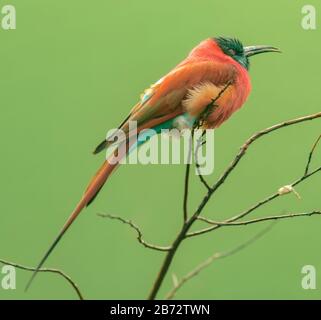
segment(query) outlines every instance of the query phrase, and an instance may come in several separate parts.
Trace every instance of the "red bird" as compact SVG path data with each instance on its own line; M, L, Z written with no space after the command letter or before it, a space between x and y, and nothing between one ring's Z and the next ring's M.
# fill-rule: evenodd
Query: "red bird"
M126 135L127 139L119 144L128 144L129 137L133 134L130 129L129 121L137 121L138 133L144 129L154 129L157 133L162 129L178 128L182 120L191 128L209 106L213 108L206 115L202 122L203 128L217 128L245 103L251 89L250 80L248 72L249 66L249 57L260 53L271 52L281 52L277 48L269 46L252 46L244 47L238 39L220 37L218 38L210 38L202 42L192 50L188 56L170 72L145 91L140 100L133 108L128 116L119 127ZM82 210L92 202L118 164L115 160L126 156L128 148L118 148L103 164L91 181L81 199L63 227L59 234L37 267L27 286L29 287L37 272L42 266L59 241ZM99 152L111 145L110 140L105 140L95 149L94 154ZM217 107L212 106L214 100Z

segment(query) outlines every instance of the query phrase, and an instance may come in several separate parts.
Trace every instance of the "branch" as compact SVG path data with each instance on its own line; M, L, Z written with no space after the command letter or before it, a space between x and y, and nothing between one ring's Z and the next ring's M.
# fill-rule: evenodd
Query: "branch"
M170 247L165 247L159 246L152 244L150 244L143 240L143 236L141 231L140 228L131 221L118 216L115 216L110 214L106 214L98 213L97 215L104 218L107 218L120 221L121 222L128 225L137 232L137 239L141 245L142 244L145 247L151 249L159 251L168 251L172 248Z
M245 242L234 248L228 251L219 253L215 253L182 278L174 283L174 286L170 292L166 295L165 299L173 299L179 289L188 281L199 274L202 271L209 266L215 261L233 255L246 248L258 240L268 232L276 223L271 223L270 225Z
M194 133L194 129L193 127L191 134L191 136L189 142L188 158L187 161L185 173L184 189L183 206L183 214L184 224L187 220L188 218L188 194L189 186L190 166L190 162L192 154L192 146Z
M309 171L310 164L313 156L313 154L321 138L321 133L319 137L318 137L313 145L309 154L307 164L305 170L304 175L308 175L307 174Z
M214 194L225 181L238 164L245 154L249 146L253 144L253 142L265 135L282 128L304 122L309 120L313 120L321 117L321 112L314 114L294 119L280 123L266 129L260 131L251 136L243 145L233 160L217 181L204 197L193 215L186 221L174 240L170 249L166 255L161 267L158 273L149 295L147 299L155 299L171 264L178 248L183 240L188 236L196 235L196 233L187 233L197 219L208 202ZM320 168L311 173L306 175L298 180L293 186L304 180L321 169ZM266 199L262 201L264 202L255 206L258 207L270 201L279 196L278 193L271 196L272 199ZM221 227L219 226L212 226L211 229ZM201 231L202 234L208 231ZM252 211L256 209L254 208L249 210Z
M204 127L204 122L206 122L206 118L212 113L220 106L216 104L217 101L224 93L232 83L233 82L229 81L227 83L218 94L205 108L203 112L200 115L198 119L195 123L192 130L192 135L193 137L194 130L199 128ZM199 167L198 160L198 156L197 158L199 148L205 144L206 140L202 141L202 139L205 133L205 131L204 130L200 139L198 139L196 148L195 153L195 157L196 167L200 181L206 188L210 192L211 188L201 173ZM185 192L188 192L188 184L186 188L185 186ZM190 173L186 171L186 175ZM191 147L189 151L191 154Z
M316 119L321 117L321 112L314 114L294 119L277 124L265 129L258 132L251 136L243 145L238 153L234 159L224 172L217 182L213 185L212 190L213 193L224 183L226 179L235 168L241 159L245 154L250 145L258 139L265 135L282 128L303 122Z
M208 219L203 217L199 217L198 219L205 222L213 225L224 226L242 226L266 221L284 219L298 217L303 217L315 215L321 215L321 211L310 211L312 212L296 213L291 213L287 214L270 216L243 221L235 222L219 222Z
M59 274L61 276L72 286L78 296L80 300L84 300L84 299L78 286L71 278L71 277L66 274L62 271L58 269L47 268L43 268L39 269L39 270L35 268L29 267L15 263L11 262L6 260L0 259L0 263L4 264L5 265L10 265L17 268L28 271L35 271L51 273Z
M233 217L226 220L225 223L228 223L236 221L242 218L243 218L251 213L255 210L265 205L273 200L277 198L282 195L281 194L277 192L273 194L255 204L248 209L238 214ZM219 225L214 225L214 226L188 233L185 237L191 237L206 233L215 230L221 226ZM317 173L321 171L321 165L320 167L296 180L291 184L292 187L297 185Z
M206 180L203 176L200 171L200 166L198 162L198 154L200 147L202 147L205 143L206 145L206 140L207 139L203 140L202 139L205 133L205 131L203 131L201 138L198 139L196 148L195 153L195 164L200 181L205 187L208 190L206 191L210 191L211 189L210 185L208 184Z
M245 154L249 146L255 141L261 137L274 131L285 127L303 122L310 120L316 119L321 117L321 112L314 114L294 119L280 123L258 132L253 135L244 143L239 152L231 163L224 172L211 189L203 199L193 216L195 221L199 215L210 199L213 195L225 181L230 174L235 168L238 164L241 159ZM243 213L230 219L233 219L228 222L233 221L241 218L263 205L271 201L281 195L278 193L276 193L261 201ZM309 177L321 170L321 166L311 173L306 174L297 180L291 185L292 187L300 183ZM186 237L194 236L208 232L214 230L220 226L215 226L210 228L209 228L187 234ZM312 151L312 154L315 149L315 147Z
M255 210L282 195L286 193L293 192L299 197L299 196L293 188L294 187L321 170L321 166L309 173L309 169L312 158L315 150L320 139L321 134L317 139L313 145L309 155L304 175L296 180L291 184L286 186L286 192L280 192L281 188L279 191L260 201L245 211L225 221L225 224L231 222L238 220L246 216ZM222 225L216 225L213 227L207 228L193 232L187 234L186 237L190 237L198 235L212 231L216 229Z

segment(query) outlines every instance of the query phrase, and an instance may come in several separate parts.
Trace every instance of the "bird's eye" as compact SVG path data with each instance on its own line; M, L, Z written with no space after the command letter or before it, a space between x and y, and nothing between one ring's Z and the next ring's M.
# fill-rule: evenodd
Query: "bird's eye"
M234 56L235 54L236 56L236 51L233 49L229 49L228 51L230 55Z

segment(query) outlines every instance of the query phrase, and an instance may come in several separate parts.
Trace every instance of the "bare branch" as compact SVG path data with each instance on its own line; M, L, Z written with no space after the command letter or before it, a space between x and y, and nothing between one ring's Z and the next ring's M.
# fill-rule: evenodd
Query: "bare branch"
M54 273L59 275L63 277L72 287L75 291L80 300L84 300L84 299L78 286L71 278L71 277L66 274L62 271L58 269L46 268L42 268L38 270L38 269L31 267L26 266L12 262L2 259L0 259L0 263L5 264L3 265L8 265L27 271L36 271L36 270L40 272Z
M280 129L289 126L301 123L309 120L313 120L321 117L321 112L283 122L260 131L251 136L243 145L233 160L213 186L207 193L202 200L200 204L192 216L188 218L174 240L170 249L166 255L159 271L149 294L148 299L155 299L172 262L176 252L182 241L188 236L189 237L208 232L220 227L218 225L192 233L188 233L191 227L197 219L208 202L214 194L226 180L231 173L236 167L245 154L249 146L254 142L263 136ZM260 202L240 215L233 218L228 222L234 221L246 215L261 206L276 198L281 195L277 193ZM293 183L292 186L296 185L303 181L317 172L321 170L320 167L313 172L302 177Z
M194 133L194 129L203 127L204 122L205 122L207 117L212 113L220 106L216 104L217 101L224 93L232 83L233 82L229 81L227 83L218 94L214 99L212 99L211 103L208 105L206 107L199 117L199 119L195 122L192 133L193 131ZM195 152L195 157L196 167L200 181L206 188L209 192L212 189L203 176L200 171L200 167L198 161L198 154L199 148L205 144L206 140L202 141L202 139L205 133L205 131L204 130L201 137L197 142L197 144Z
M230 218L225 221L227 223L236 221L242 218L243 218L251 213L255 210L265 205L275 199L279 197L281 195L277 192L273 194L255 204L248 209ZM186 234L186 237L191 237L206 233L215 230L221 226L219 225L216 225L196 231L192 232ZM301 183L318 172L320 172L321 170L321 166L304 176L294 181L291 185L291 186L295 186Z
M183 207L183 218L184 223L187 221L188 217L188 197L189 187L190 167L190 162L192 155L192 146L194 133L194 129L193 127L191 134L191 136L189 140L189 145L188 156L185 173L184 188Z
M121 222L128 225L137 232L137 239L141 245L142 244L145 247L151 249L159 251L168 251L172 248L171 247L167 247L159 246L152 244L150 244L143 240L143 236L141 231L140 228L131 221L115 215L98 213L97 215L104 218L107 218L120 221Z
M258 132L251 136L243 145L237 155L218 180L214 185L212 189L213 189L212 194L224 183L226 179L234 169L244 155L251 144L261 137L279 129L296 124L298 124L309 120L313 120L321 117L321 112L314 114L294 119L277 124L265 129Z
M268 232L276 223L271 223L270 225L245 242L234 248L228 251L220 253L215 253L182 278L182 279L178 280L176 279L174 286L170 292L166 295L165 299L173 299L179 289L188 281L199 274L199 273L212 264L216 260L231 256L246 248L258 240Z
M230 80L222 89L214 99L208 104L195 122L192 128L191 133L189 144L188 156L185 174L184 192L183 205L183 213L184 223L186 223L188 216L188 198L189 186L190 166L190 162L192 155L192 148L194 133L195 129L198 129L202 127L208 115L214 111L219 106L215 103L218 100L231 84ZM198 140L195 153L196 167L198 171L199 177L202 183L204 184L208 191L211 189L207 183L204 178L200 173L199 166L197 158L197 154L199 147L203 145L203 143L200 144ZM204 131L202 135L203 138Z
M200 166L198 162L198 153L200 148L205 144L206 144L206 138L203 142L202 137L204 136L205 132L204 130L200 139L198 139L196 148L195 153L195 164L197 171L197 173L201 182L205 187L208 190L206 191L210 191L211 189L210 185L208 184L206 180L203 176L200 171Z
M243 221L235 222L219 222L208 219L204 217L198 217L198 219L205 222L213 225L226 226L242 226L266 221L284 219L298 217L305 217L315 215L321 215L321 211L310 211L312 212L295 213L291 213L287 214L270 216Z
M321 133L320 135L316 140L313 145L309 154L307 164L305 170L304 175L307 175L309 171L309 169L312 159L314 152L321 138Z

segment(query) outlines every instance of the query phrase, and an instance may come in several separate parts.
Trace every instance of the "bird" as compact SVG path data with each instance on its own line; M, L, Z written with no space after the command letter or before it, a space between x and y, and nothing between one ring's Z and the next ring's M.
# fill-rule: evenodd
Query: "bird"
M242 42L236 38L226 37L212 37L204 40L191 50L185 59L159 80L144 91L139 100L134 106L125 119L118 127L126 135L124 141L118 141L119 145L127 144L127 148L118 148L107 158L91 180L80 200L55 239L39 263L26 286L27 291L35 277L63 236L84 208L91 204L111 174L119 165L118 159L122 159L128 154L130 147L139 147L138 143L130 146L128 142L133 133L130 127L130 121L136 121L138 134L145 129L154 129L157 134L163 129L177 128L183 119L191 129L208 108L210 108L202 120L202 129L216 129L229 118L232 114L243 106L251 90L251 83L249 74L250 58L255 55L271 52L281 52L278 48L268 45L243 46ZM92 152L96 155L111 146L113 137L106 138ZM213 103L215 99L215 109Z

